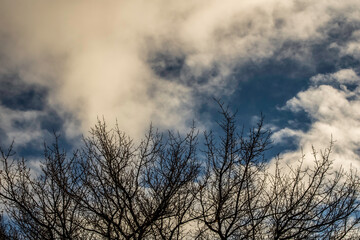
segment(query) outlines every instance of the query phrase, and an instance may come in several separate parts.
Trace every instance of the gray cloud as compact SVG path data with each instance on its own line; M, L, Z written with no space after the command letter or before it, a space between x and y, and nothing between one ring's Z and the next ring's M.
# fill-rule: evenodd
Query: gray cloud
M29 110L25 111L17 110L13 110L0 105L0 125L3 132L1 135L1 146L9 146L13 140L16 141L17 146L20 147L24 146L27 144L36 142L39 148L40 147L46 135L45 131L42 130L39 119L44 113L34 110Z

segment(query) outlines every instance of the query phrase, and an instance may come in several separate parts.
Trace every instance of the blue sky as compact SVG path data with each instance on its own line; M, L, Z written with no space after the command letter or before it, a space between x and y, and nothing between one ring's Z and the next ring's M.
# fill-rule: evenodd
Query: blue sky
M272 154L282 152L285 160L289 162L299 159L302 149L305 154L310 154L312 144L318 149L326 149L332 136L336 142L333 156L340 165L360 165L358 153L360 141L360 67L360 2L355 0L324 0L314 1L300 0L202 1L144 1L40 1L23 2L0 0L0 145L7 146L13 139L20 154L36 159L41 153L44 141L50 140L53 131L60 132L65 146L78 146L80 135L86 135L98 117L104 117L111 126L117 120L120 128L136 139L141 138L151 122L160 129L175 129L185 133L193 119L201 130L212 128L216 114L216 106L211 98L220 98L238 112L239 123L249 126L254 123L261 112L266 116L265 125L273 131L274 148Z

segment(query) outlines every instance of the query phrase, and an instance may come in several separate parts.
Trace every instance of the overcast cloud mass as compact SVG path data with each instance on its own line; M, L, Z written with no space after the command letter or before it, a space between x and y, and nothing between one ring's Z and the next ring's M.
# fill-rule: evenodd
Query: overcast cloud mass
M310 154L311 144L320 149L328 147L331 137L336 141L333 158L339 163L360 166L359 150L360 138L360 0L263 0L235 1L231 0L177 1L159 0L105 1L15 1L0 0L0 127L1 145L9 144L13 140L29 154L42 146L42 142L50 136L53 130L62 132L69 143L87 132L99 117L104 117L111 126L117 120L120 128L136 139L141 137L151 122L161 129L174 129L185 131L194 119L202 130L210 127L215 105L210 102L212 97L221 98L233 108L239 110L239 118L248 125L262 111L266 116L266 123L274 130L273 143L286 153L282 156L290 161L299 159L302 147L305 154Z

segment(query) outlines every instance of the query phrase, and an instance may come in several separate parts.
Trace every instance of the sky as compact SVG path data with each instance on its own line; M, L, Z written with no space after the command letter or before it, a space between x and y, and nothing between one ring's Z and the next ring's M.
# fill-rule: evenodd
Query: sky
M150 123L161 130L171 129L186 133L194 120L200 131L214 128L214 120L218 117L216 105L212 99L219 98L237 111L239 123L249 127L258 120L260 113L265 115L265 127L272 130L273 147L270 158L279 152L286 163L297 162L304 153L308 163L312 162L311 149L313 145L319 151L328 147L332 138L335 143L332 156L336 165L360 167L360 0L241 0L150 0L113 1L109 0L47 1L43 0L23 1L0 0L0 146L7 147L13 140L19 153L30 158L35 158L42 152L43 142L52 139L53 131L61 133L65 147L78 146L82 135L86 135L99 118L104 118L111 127L117 122L120 128L135 139L140 139L149 128Z

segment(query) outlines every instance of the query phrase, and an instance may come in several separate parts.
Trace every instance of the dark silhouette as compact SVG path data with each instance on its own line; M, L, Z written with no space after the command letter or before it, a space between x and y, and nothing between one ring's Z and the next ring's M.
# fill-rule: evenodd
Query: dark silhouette
M12 144L8 150L1 150L0 195L1 205L4 212L1 219L0 239L212 239L330 239L353 238L359 236L359 179L354 171L333 170L330 158L332 143L328 149L318 155L314 150L314 163L312 167L304 167L301 160L298 166L281 168L279 158L273 172L268 169L269 165L264 156L270 145L270 131L263 128L263 118L245 134L243 129L237 129L235 115L218 100L222 120L218 122L221 132L219 136L211 132L204 132L204 149L198 151L198 133L194 126L186 136L169 132L161 135L151 127L143 141L137 144L117 127L109 130L104 121L99 121L83 141L83 146L70 155L60 148L57 134L53 145L45 144L44 159L39 170L34 173L27 165L26 159L15 159Z

